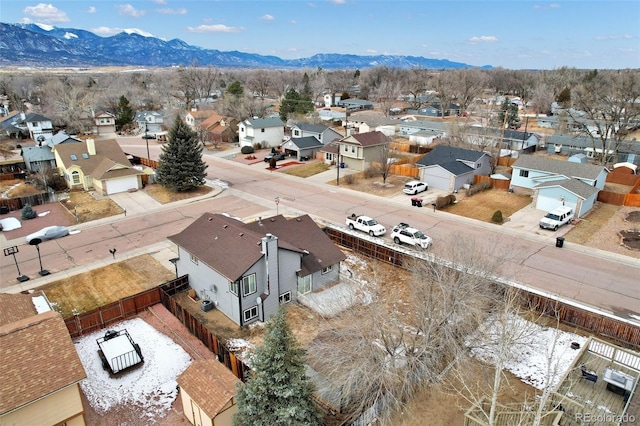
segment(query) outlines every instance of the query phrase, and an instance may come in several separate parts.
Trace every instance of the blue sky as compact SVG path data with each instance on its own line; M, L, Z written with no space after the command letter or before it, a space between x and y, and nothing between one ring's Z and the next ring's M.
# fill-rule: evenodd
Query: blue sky
M80 28L105 36L132 29L167 40L178 38L192 45L224 51L235 50L290 59L312 56L317 53L342 53L360 55L391 54L420 56L466 63L472 65L489 65L515 69L555 69L563 66L592 69L613 68L640 68L640 1L576 0L569 1L483 0L460 1L456 0L375 0L371 1L345 0L264 0L260 1L238 0L154 0L134 1L104 0L62 0L45 3L21 0L1 0L0 21L7 23L40 23L63 28Z

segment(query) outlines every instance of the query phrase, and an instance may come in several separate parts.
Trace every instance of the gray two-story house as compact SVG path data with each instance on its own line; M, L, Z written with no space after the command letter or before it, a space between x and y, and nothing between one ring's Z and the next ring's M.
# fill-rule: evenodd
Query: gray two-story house
M459 189L466 184L473 184L475 175L488 175L491 171L491 156L486 152L455 147L440 144L415 164L419 169L420 180L425 181L430 187L451 192Z
M188 275L190 285L201 300L212 302L214 306L237 324L242 326L258 321L264 321L276 313L280 304L297 300L298 295L311 292L339 280L340 264L346 257L308 215L288 219L280 215L248 223L220 214L206 213L181 232L168 238L178 246L179 257L175 262L177 275Z

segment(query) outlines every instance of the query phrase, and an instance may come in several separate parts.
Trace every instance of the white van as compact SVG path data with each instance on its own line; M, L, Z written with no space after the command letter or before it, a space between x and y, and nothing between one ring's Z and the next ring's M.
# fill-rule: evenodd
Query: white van
M561 226L569 222L573 219L573 210L569 207L560 207L550 212L542 219L540 221L539 225L541 229L551 229L555 231Z
M415 180L406 183L403 189L404 194L414 195L419 193L420 192L426 191L428 190L428 186L426 182L416 181Z

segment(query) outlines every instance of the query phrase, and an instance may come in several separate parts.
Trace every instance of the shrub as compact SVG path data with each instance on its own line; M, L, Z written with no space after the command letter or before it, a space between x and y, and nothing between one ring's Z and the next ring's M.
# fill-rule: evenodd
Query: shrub
M491 219L493 223L502 224L503 222L503 216L501 210L496 210L498 211L495 211Z
M456 199L455 195L451 194L449 194L449 195L437 197L436 201L435 202L437 208L441 208L455 203Z
M345 184L350 185L354 184L356 181L355 175L351 174L350 174L343 177L342 180Z
M466 190L466 194L467 196L471 196L479 192L480 192L491 188L490 182L483 181L471 186Z
M243 146L241 149L241 153L246 155L247 154L251 154L255 152L254 147L250 146Z
M381 174L381 172L379 168L374 166L372 166L364 170L363 174L366 179L374 178Z
M27 204L28 205L25 205L21 213L21 219L23 220L27 220L35 218L37 214L35 210L33 210L31 206Z

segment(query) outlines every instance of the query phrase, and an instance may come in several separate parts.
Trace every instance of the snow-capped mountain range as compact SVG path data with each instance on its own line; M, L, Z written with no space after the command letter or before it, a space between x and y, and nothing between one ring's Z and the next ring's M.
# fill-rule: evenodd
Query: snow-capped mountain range
M248 68L273 68L290 69L313 68L321 67L327 69L360 69L384 66L395 68L421 67L426 69L467 68L472 66L463 63L413 56L388 55L365 56L342 54L318 54L308 58L290 59L232 51L228 52L192 46L179 39L163 40L145 32L135 29L128 29L113 36L103 37L86 30L67 28L60 28L39 24L14 24L0 23L0 66L64 67L127 66L156 67L166 67L192 64L195 60L201 66Z

